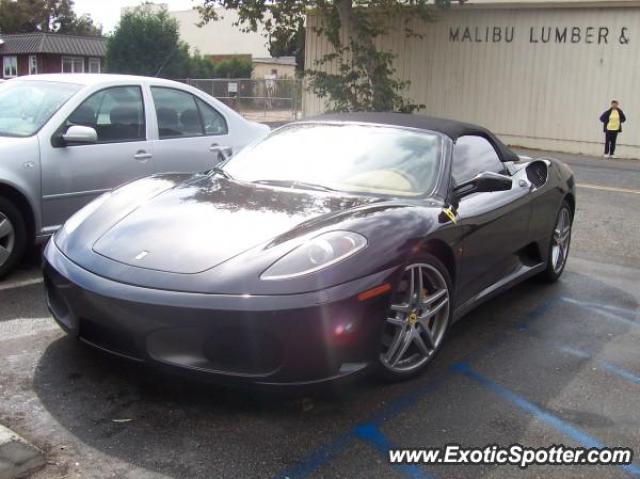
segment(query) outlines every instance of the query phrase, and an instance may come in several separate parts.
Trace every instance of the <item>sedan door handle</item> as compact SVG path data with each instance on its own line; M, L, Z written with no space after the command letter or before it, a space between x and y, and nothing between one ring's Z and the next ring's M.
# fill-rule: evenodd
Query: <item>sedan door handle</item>
M213 153L217 153L216 152L220 154L226 159L231 157L233 153L233 151L232 147L220 145L216 143L214 143L209 147L209 151Z
M145 161L151 158L152 158L152 154L147 152L143 150L139 150L134 156L134 159L141 161Z

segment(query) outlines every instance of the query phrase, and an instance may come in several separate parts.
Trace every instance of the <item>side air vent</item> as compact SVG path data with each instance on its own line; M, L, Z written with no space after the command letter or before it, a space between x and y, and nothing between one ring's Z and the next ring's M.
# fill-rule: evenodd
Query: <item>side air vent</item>
M548 172L548 168L545 162L541 161L536 161L527 166L526 170L527 176L530 182L537 187L540 187L546 183L547 179Z

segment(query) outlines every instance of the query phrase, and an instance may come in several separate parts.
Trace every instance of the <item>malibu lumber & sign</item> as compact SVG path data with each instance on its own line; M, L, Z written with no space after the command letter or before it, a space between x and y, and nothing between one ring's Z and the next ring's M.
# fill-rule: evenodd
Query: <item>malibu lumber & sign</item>
M603 45L615 43L627 46L630 42L629 30L626 26L616 30L606 26L543 26L541 27L530 27L526 33L526 40L532 44L544 44L548 43L559 44L586 44ZM519 32L514 26L487 26L459 27L449 27L449 41L463 43L511 43L518 38Z

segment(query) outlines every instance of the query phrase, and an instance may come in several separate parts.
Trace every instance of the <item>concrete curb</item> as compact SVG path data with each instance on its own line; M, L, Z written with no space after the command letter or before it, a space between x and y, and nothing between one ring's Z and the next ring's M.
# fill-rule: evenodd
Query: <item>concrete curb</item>
M12 479L20 475L24 475L29 472L44 465L45 459L43 452L9 429L0 424L0 479Z

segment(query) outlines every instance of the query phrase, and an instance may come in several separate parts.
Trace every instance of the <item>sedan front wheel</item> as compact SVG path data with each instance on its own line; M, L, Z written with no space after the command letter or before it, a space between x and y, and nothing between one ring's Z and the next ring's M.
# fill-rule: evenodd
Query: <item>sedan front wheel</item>
M0 278L9 273L21 258L25 250L26 244L26 227L20 211L6 198L0 197Z
M449 324L452 311L451 298L451 282L447 270L437 258L426 255L423 260L409 264L406 268L393 296L392 303L383 330L381 350L379 360L383 374L389 379L403 379L417 374L430 362L442 345Z

